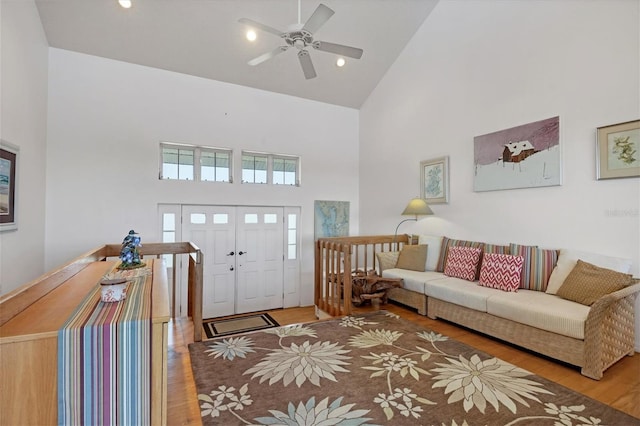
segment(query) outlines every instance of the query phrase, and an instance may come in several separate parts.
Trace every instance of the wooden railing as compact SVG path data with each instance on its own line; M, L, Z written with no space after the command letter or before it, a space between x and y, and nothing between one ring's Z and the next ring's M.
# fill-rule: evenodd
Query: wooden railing
M90 251L76 258L64 265L16 289L0 298L0 326L2 325L86 267L89 263L118 257L121 249L121 244L108 244ZM152 256L173 255L173 264L176 265L176 256L180 254L188 254L189 260L188 287L188 313L192 318L194 326L194 341L202 341L202 293L203 271L203 254L197 246L189 242L177 242L175 243L145 243L140 248L141 257ZM175 317L175 304L176 276L174 267L171 294L172 317Z
M408 243L408 235L380 235L373 236L321 238L316 241L315 253L314 294L315 305L320 314L331 316L339 316L350 315L352 311L352 274L356 271L368 272L377 268L376 252L399 251L403 245Z

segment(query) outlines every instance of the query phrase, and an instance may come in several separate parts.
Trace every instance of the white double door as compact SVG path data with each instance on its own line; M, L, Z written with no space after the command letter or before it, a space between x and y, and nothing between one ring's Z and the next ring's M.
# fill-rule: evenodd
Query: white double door
M224 206L202 206L182 205L182 236L195 243L204 253L203 278L203 318L209 318L242 313L279 308L283 307L284 233L284 207Z

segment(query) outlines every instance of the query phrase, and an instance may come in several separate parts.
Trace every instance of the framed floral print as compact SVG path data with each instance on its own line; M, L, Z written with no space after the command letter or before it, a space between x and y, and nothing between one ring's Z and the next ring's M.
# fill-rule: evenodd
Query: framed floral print
M640 176L640 120L631 121L597 128L597 180L616 178L635 177Z
M448 155L430 160L420 161L420 168L421 197L426 200L428 204L445 204L449 202L449 160Z

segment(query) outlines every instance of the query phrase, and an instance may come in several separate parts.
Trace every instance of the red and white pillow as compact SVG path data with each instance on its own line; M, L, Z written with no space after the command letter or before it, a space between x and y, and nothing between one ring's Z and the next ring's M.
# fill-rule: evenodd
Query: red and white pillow
M479 285L499 289L505 291L516 291L520 286L521 277L524 261L524 257L511 255L492 253L485 253L483 259L480 272Z
M478 248L456 246L452 246L448 250L444 272L445 275L459 278L471 281L475 280L476 273L482 250Z

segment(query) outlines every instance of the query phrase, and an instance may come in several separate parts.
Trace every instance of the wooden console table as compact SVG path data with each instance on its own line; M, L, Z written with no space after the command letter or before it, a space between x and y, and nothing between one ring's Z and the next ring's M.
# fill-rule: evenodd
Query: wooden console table
M0 303L0 313L4 322L0 326L0 403L0 424L41 425L55 425L58 421L58 346L58 331L82 301L98 284L102 276L116 266L116 261L90 261L71 264L48 277L53 281L64 279L52 288L28 287L18 294L25 300L29 298L29 292L41 293L30 303L16 303L16 297L10 298L12 303ZM167 353L168 322L170 318L169 293L166 270L163 260L154 259L144 260L153 272L145 278L152 281L150 318L151 324L151 423L155 425L166 425Z

